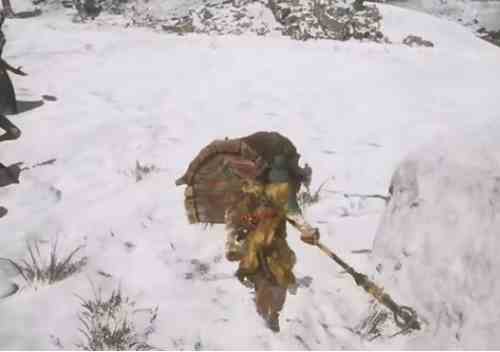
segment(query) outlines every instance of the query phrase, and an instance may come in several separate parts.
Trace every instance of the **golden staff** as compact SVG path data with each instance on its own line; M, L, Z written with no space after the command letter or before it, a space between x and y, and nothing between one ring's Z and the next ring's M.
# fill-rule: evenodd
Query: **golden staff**
M417 315L414 309L407 306L401 306L394 302L394 300L386 293L384 293L383 288L379 287L374 283L368 279L366 275L359 273L346 263L327 247L319 242L315 244L320 250L326 254L344 269L348 273L353 277L357 285L362 287L365 291L371 295L379 302L390 310L393 314L396 325L404 331L411 330L420 330L420 324L417 319Z

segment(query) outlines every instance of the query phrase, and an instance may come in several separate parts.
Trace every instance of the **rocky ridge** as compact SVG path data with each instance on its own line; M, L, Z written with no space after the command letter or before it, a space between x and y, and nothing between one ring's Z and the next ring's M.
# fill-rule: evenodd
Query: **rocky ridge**
M133 25L146 26L160 28L168 32L180 34L193 33L222 34L233 34L254 33L258 35L264 35L272 33L282 34L297 40L322 39L348 40L352 38L379 42L387 41L380 29L382 16L375 5L365 5L361 1L333 0L233 0L209 0L191 8L182 16L175 14L161 17L156 15L153 9L131 5L129 13L130 20Z

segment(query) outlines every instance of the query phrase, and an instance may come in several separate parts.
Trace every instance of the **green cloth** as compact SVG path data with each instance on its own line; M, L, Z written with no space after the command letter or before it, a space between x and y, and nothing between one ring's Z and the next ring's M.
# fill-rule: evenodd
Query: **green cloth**
M281 154L274 157L271 165L271 169L269 173L269 183L289 183L290 189L288 194L287 213L296 214L301 212L300 208L298 204L296 194L293 190L290 183L291 179L290 178L288 165L286 156Z
M273 160L269 174L269 183L279 183L288 182L290 177L289 178L289 173L285 156L283 155L278 155L273 158Z
M298 204L296 193L292 191L290 191L288 195L287 213L294 214L300 214L301 212L300 208Z

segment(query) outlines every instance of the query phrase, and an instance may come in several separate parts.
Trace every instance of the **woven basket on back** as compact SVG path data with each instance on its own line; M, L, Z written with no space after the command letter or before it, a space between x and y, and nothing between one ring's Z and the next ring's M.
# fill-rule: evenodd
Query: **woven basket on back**
M200 151L190 164L185 174L176 181L176 185L187 185L185 192L185 207L190 224L199 223L220 224L224 223L224 215L227 208L231 203L238 200L241 195L241 184L246 179L257 179L265 175L273 158L277 154L285 155L295 165L298 161L297 151L289 139L275 132L258 132L246 137L214 141Z
M228 205L240 195L242 182L246 178L257 178L267 167L267 163L251 148L244 142L239 139L215 141L203 148L196 158L191 162L186 173L175 183L179 185L186 184L185 197L185 208L190 223L206 223L217 224L224 223L224 214Z

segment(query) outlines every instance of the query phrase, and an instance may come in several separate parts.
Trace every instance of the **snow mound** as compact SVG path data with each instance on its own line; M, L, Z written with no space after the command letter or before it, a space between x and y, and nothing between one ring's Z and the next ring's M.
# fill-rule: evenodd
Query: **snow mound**
M476 6L472 1L456 0L448 0L444 1L436 0L422 0L421 3L423 9L427 12L437 16L462 23L463 25L473 27L478 25L477 17L478 17Z
M431 15L387 4L377 4L383 18L381 31L394 43L402 42L406 36L410 34L419 36L434 43L435 49L455 52L454 55L459 51L472 53L475 51L481 55L489 54L498 55L498 48L491 45L484 41L478 39L469 29L458 23Z
M497 234L500 224L500 126L496 124L469 133L446 137L408 157L395 172L392 181L392 197L384 214L374 242L374 254L381 277L380 281L386 283L389 292L399 292L406 304L413 305L426 324L428 333L409 342L408 348L472 348L487 349L500 347L500 338L497 333L500 326L498 303L500 299L500 286L497 279L500 272L500 239Z

